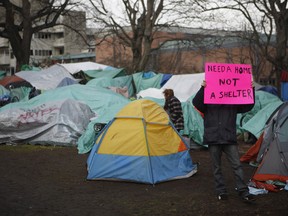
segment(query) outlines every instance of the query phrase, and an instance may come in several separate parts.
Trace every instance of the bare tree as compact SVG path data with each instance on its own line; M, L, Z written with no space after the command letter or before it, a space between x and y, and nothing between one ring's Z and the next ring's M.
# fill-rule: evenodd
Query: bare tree
M93 13L94 23L99 23L99 27L103 29L101 32L101 38L104 39L98 43L100 43L109 37L110 39L113 35L117 37L122 45L130 49L132 53L132 60L130 70L132 72L143 71L149 60L152 51L158 47L152 47L152 44L156 37L155 32L164 27L175 26L179 25L180 20L188 21L184 19L188 13L188 8L185 8L185 14L184 9L180 7L185 5L185 1L176 1L172 0L168 1L160 0L122 0L114 1L96 0L90 0L90 2L93 7L94 15Z
M202 7L204 11L209 12L216 10L225 9L232 11L239 12L238 15L243 16L244 20L246 20L248 25L244 27L251 32L249 40L252 39L254 44L256 45L259 52L274 66L275 70L271 70L270 76L275 75L278 91L280 87L280 77L283 70L287 71L288 67L287 42L288 42L288 0L232 0L228 1L220 0L215 1L215 0L202 1L200 0L199 3Z
M24 64L29 64L30 50L31 42L33 34L40 31L54 26L58 24L58 20L61 15L65 15L69 11L68 8L72 8L76 5L76 1L66 0L39 0L35 1L27 0L0 0L0 9L1 13L0 18L0 37L7 38L11 45L12 49L17 61L17 69Z

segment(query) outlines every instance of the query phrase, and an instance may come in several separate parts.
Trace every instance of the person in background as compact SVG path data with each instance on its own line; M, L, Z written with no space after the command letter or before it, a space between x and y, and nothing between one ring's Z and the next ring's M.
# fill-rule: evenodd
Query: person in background
M240 197L247 202L251 202L255 200L255 196L249 193L249 188L244 182L243 171L238 150L236 130L236 123L237 113L242 113L250 111L253 107L255 102L255 97L254 98L254 104L241 104L237 105L223 104L204 104L204 88L206 87L206 83L204 80L201 87L193 99L192 103L198 110L204 114L204 128L203 143L207 144L209 152L211 157L213 170L216 194L219 200L228 200L228 195L227 190L222 172L221 163L222 152L224 152L233 169L236 183L236 189ZM254 97L255 95L255 90L252 83L253 91Z
M177 131L179 132L182 130L184 130L184 120L182 108L181 103L178 98L177 99L174 95L174 91L171 89L165 89L163 92L165 99L165 103L164 108Z

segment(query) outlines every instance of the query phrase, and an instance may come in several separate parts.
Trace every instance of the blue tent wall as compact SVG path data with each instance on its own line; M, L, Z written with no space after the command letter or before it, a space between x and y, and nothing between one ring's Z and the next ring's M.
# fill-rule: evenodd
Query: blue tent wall
M281 97L283 101L288 101L288 82L281 82Z

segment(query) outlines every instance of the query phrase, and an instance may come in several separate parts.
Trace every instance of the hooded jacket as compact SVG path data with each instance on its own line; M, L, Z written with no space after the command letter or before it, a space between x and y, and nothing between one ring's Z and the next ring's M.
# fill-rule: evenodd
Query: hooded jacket
M192 102L197 109L204 114L204 131L203 142L208 145L219 144L237 144L236 123L237 113L244 113L250 111L254 107L254 103L252 104L231 105L229 104L204 104L204 87L202 86L195 96ZM255 91L253 87L254 100L255 102Z

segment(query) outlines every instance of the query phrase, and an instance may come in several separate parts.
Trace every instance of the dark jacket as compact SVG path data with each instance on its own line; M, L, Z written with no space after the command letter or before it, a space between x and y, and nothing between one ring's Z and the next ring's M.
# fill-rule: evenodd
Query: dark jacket
M204 104L204 87L201 87L195 96L192 102L197 109L204 114L204 135L203 140L204 144L210 145L215 144L237 144L236 123L237 113L244 113L249 111L253 108L254 104L229 105L227 104ZM255 92L254 97L255 99Z

